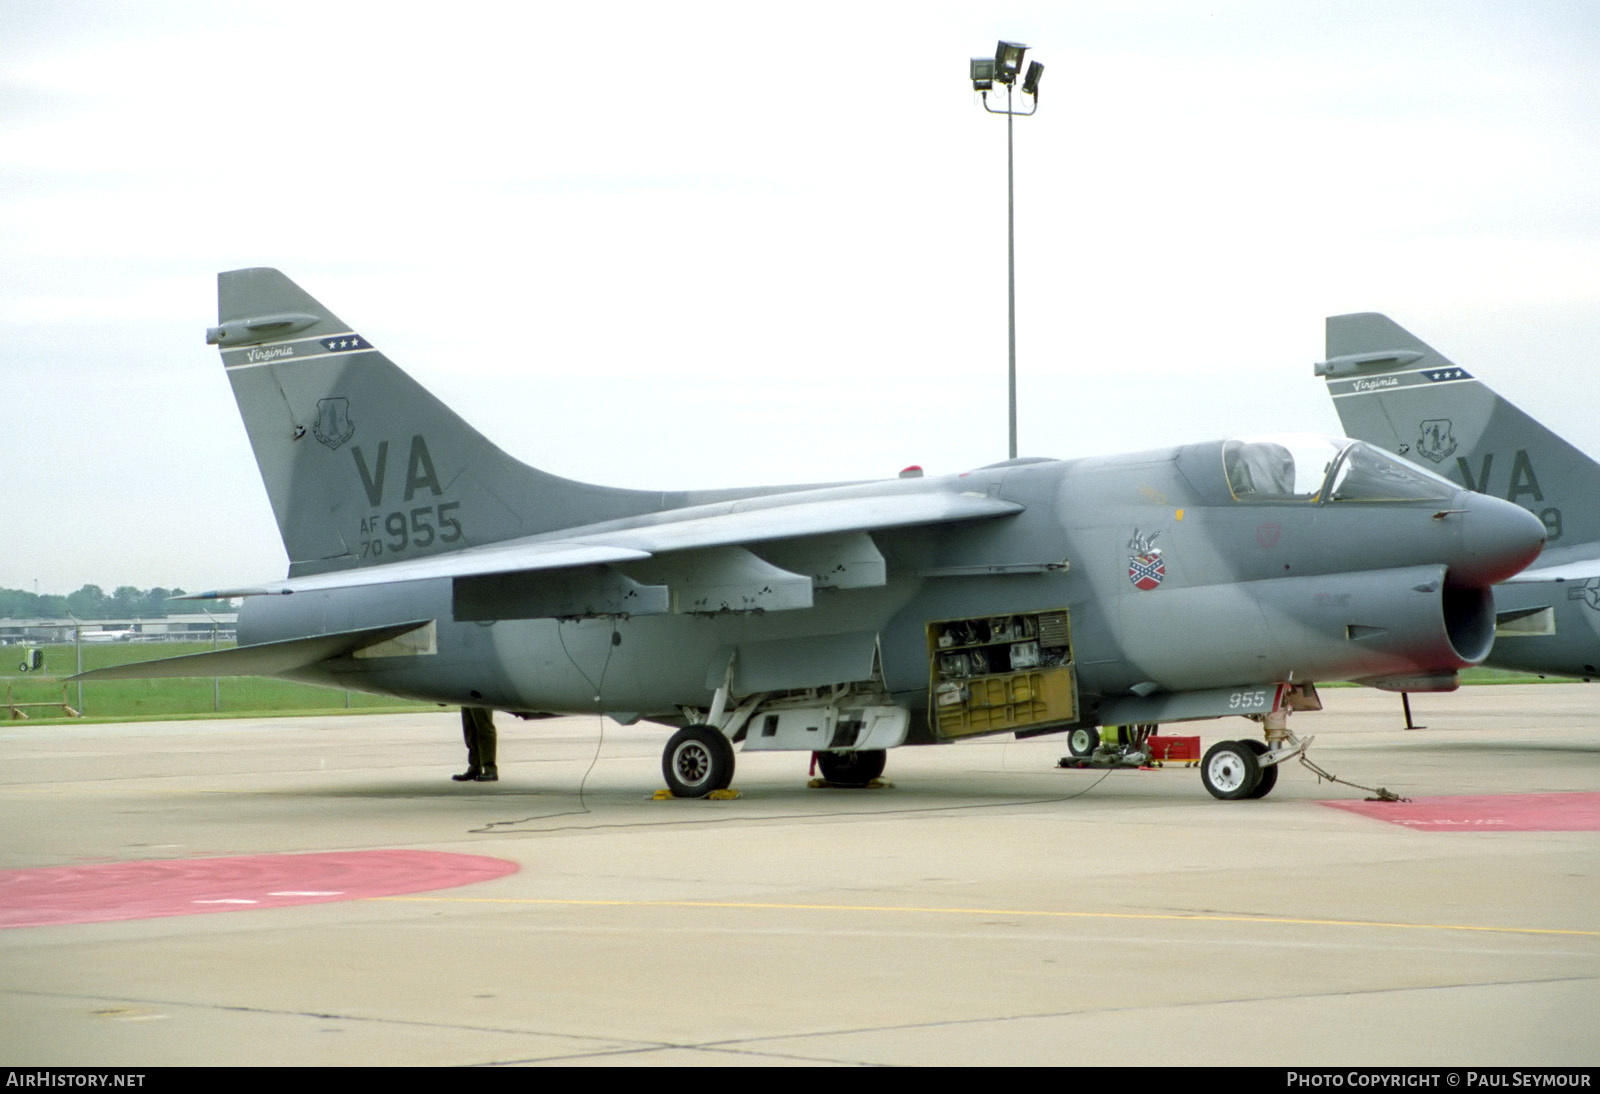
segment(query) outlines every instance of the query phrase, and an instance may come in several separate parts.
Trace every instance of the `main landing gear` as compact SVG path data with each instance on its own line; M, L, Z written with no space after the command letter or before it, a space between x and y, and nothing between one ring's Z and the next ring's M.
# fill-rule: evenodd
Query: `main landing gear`
M818 768L824 780L834 786L850 788L863 788L882 775L886 765L886 750L863 750L847 752L818 752L814 754Z
M680 729L670 739L663 754L662 772L672 796L678 798L703 798L731 786L735 765L734 744L721 732L710 725L696 724ZM825 782L835 787L865 788L882 775L886 765L886 749L848 751L821 751L814 753L816 767Z
M759 692L732 699L733 665L730 659L709 708L680 706L681 728L670 739L662 756L662 770L670 795L677 798L724 797L732 782L735 765L734 744L742 744L743 751L785 751L811 754L814 773L820 770L823 782L834 787L858 788L872 785L886 769L886 750L905 742L911 713L879 690L842 685L781 694Z
M669 741L663 754L662 771L673 797L688 798L702 798L717 790L725 790L731 784L735 765L734 746L723 733L711 726L702 724L683 727Z

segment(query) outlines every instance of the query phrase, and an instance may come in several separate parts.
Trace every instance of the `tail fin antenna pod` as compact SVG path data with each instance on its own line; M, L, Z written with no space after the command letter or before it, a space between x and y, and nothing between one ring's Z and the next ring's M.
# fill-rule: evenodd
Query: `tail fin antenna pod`
M215 328L208 328L206 340L207 345L247 345L277 339L308 328L318 322L318 316L290 313L238 320Z

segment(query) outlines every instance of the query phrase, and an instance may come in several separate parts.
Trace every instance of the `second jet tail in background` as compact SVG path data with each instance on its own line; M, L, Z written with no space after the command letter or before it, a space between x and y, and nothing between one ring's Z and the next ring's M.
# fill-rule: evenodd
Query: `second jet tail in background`
M1331 316L1326 321L1326 360L1316 365L1316 374L1324 377L1345 432L1444 474L1468 488L1520 504L1541 518L1548 530L1550 548L1600 539L1595 499L1600 496L1600 465L1386 316L1374 312Z

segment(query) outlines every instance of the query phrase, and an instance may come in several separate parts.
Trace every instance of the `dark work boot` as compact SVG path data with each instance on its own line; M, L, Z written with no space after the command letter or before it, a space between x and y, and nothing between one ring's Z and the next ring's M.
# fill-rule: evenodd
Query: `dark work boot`
M476 767L469 767L465 772L451 776L452 780L460 782L475 781L482 778L482 772Z
M488 766L474 776L475 781L486 782L491 782L498 781L498 777L497 768L493 766Z

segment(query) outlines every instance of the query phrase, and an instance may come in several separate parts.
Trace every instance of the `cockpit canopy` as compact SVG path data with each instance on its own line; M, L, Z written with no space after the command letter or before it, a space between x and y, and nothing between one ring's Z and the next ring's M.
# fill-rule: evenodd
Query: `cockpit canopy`
M1235 501L1325 502L1356 501L1361 502L1447 500L1460 488L1455 483L1359 441L1303 434L1284 434L1228 440L1222 446L1225 477Z

